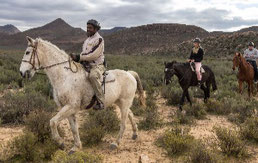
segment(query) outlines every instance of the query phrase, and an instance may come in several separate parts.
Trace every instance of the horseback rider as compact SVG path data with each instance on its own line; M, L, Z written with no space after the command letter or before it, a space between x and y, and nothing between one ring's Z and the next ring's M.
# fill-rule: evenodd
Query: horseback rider
M99 31L101 27L98 21L92 19L87 22L87 34L88 38L84 41L84 43L82 47L82 51L80 55L77 55L71 54L71 56L74 60L78 62L79 61L87 70L90 66L89 77L89 79L91 83L95 93L97 99L97 103L93 108L93 109L98 110L104 109L104 103L105 99L103 90L101 84L102 86L101 80L102 76L105 71L104 60L104 41L103 39L98 32Z
M195 64L195 69L198 81L198 82L199 87L201 85L202 75L200 71L201 71L201 66L202 66L201 62L203 59L204 52L201 46L200 45L201 41L200 38L196 38L193 40L193 44L194 46L191 52L191 54L188 60L190 62Z
M253 42L249 42L248 47L249 48L244 51L244 57L247 61L248 62L253 66L254 70L255 73L254 78L255 83L257 83L258 77L257 67L256 60L258 57L258 52L256 48L254 48L254 44Z

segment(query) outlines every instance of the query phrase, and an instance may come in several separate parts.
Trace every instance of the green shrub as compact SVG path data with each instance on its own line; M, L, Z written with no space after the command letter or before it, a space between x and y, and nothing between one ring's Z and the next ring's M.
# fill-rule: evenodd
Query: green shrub
M37 138L33 133L27 132L24 135L17 137L13 140L10 145L12 149L12 153L13 151L15 154L10 160L14 161L13 162L17 161L17 162L21 161L22 162L36 162L42 159L43 157L41 151L40 153L40 148L36 145L37 143Z
M219 127L215 127L214 130L217 137L217 142L218 146L222 152L223 153L227 156L232 156L242 158L240 157L245 157L247 156L247 152L246 145L241 139L240 133L235 130Z
M143 120L140 121L138 125L139 130L140 129L147 130L155 129L161 126L162 124L162 120L160 118L155 101L154 97L150 96L149 95L146 103L147 107L144 109L146 110L144 116Z
M70 155L69 156L66 152L59 150L52 156L52 161L55 163L99 163L103 162L101 157L95 154L91 154L84 152L75 152L74 154Z
M188 105L184 105L183 108L183 109L186 113L187 116L191 116L197 119L205 119L207 114L205 110L205 106L204 104L196 103L194 104L191 105L193 106Z
M140 116L144 114L145 110L145 108L143 106L142 107L138 98L134 98L133 104L131 108L130 108L135 116Z
M39 142L44 143L45 143L45 141L51 138L50 121L50 120L53 116L53 114L52 113L41 110L37 110L30 112L30 113L25 119L25 125L27 130L33 133L37 138ZM64 134L64 131L59 127L58 126L58 131L61 136L65 135Z
M207 103L205 104L206 108L206 110L207 112L216 114L221 115L225 115L225 113L226 115L225 110L223 106L222 102L214 99L209 99Z
M108 134L116 132L119 130L119 120L115 112L112 108L107 108L107 109L99 111L90 110L88 118L82 126L81 129L81 138L82 142L86 145L95 145L101 142L105 135Z
M258 142L258 117L250 117L252 118L248 118L241 126L241 131L240 129L241 134L245 139L253 141Z
M9 123L24 123L24 119L23 118L24 116L29 114L30 111L38 109L43 109L47 111L53 111L55 107L55 106L54 102L43 96L39 93L32 91L33 92L29 92L23 93L25 92L9 93L5 94L2 98L4 102L5 103L0 103L0 113L1 111L0 118L2 119L2 123L4 124Z
M26 131L25 131L24 135L16 137L16 138L9 143L8 149L4 149L10 152L7 153L10 155L7 161L8 162L41 162L50 160L52 155L58 150L58 146L57 145L53 140L49 139L45 140L45 142L43 143L39 142L37 136L35 136L32 132Z
M180 102L180 101L182 94L182 88L181 90L180 86L176 86L171 84L170 85L163 87L162 86L161 94L163 97L167 99L167 103L168 105L172 105L174 106L179 104Z
M173 117L175 123L184 124L193 124L194 122L194 117L192 116L190 116L179 110L177 110L175 115Z
M163 148L167 151L168 156L172 157L176 155L180 155L183 154L189 150L192 146L194 139L194 137L188 134L189 130L184 130L181 128L180 128L177 127L170 130L165 131L165 133L159 138L158 139L156 143L159 146Z
M198 141L196 141L196 142L193 146L193 147L190 152L189 161L187 162L196 163L213 163L217 162L217 159L215 154L213 153L208 149L207 148L204 144Z

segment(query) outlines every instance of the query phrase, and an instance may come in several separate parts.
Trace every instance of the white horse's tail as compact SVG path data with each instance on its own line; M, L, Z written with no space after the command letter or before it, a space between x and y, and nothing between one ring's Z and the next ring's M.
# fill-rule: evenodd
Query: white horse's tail
M146 107L146 98L145 91L143 89L141 81L139 76L138 73L137 73L134 71L127 71L136 79L137 83L137 88L139 95L140 104L145 107Z

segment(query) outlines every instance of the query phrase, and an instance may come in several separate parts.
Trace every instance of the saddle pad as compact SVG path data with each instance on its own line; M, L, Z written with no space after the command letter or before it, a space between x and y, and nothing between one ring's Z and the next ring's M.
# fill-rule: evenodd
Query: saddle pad
M201 73L205 73L205 71L202 66L200 70ZM190 65L192 66L190 66L193 72L195 72L195 70L194 66Z

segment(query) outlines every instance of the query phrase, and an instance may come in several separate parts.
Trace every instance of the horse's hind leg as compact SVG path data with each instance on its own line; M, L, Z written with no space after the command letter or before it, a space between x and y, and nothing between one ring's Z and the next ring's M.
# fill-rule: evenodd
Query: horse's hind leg
M192 106L192 103L190 98L189 91L187 89L186 94L187 99L191 106Z
M204 85L203 83L201 86L201 88L204 92L204 101L206 104L207 100L207 96L208 98L207 93L207 89Z
M137 124L135 123L134 118L133 112L132 112L130 108L129 111L128 116L132 126L133 132L132 140L133 139L134 141L137 137L138 135L137 131L138 132Z
M74 147L70 150L69 154L71 154L78 150L82 148L82 145L80 140L78 128L78 124L76 120L76 116L74 115L70 115L72 116L68 117L69 122L72 132L74 140Z
M121 116L120 129L118 136L115 143L114 141L111 145L111 149L116 149L120 143L121 139L123 136L124 132L126 128L126 120L128 116L129 110L130 106L131 107L133 100L133 99L128 101L128 99L121 99L117 104L119 107L121 112Z

